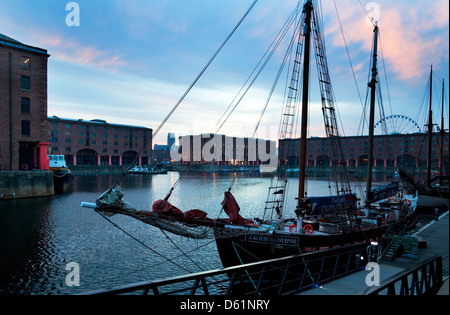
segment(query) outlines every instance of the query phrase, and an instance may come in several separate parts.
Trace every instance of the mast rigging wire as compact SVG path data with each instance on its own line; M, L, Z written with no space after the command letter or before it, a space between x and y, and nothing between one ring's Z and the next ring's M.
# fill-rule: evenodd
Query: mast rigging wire
M255 0L247 11L231 32L217 50L208 62L188 88L169 113L154 132L152 136L153 140L155 137L164 125L181 103L203 74L207 69L231 37L256 4L258 0Z
M205 66L200 72L195 79L188 88L178 101L157 128L152 134L152 140L153 140L168 120L171 116L195 85L214 60L216 57L239 27L258 1L259 0L255 0L236 25L220 46L213 55ZM137 155L131 164L126 168L118 179L113 185L112 187L119 184L122 179L127 173L130 170L135 166L138 160L138 156ZM142 147L141 151L144 149Z
M263 70L274 53L282 41L293 22L296 15L298 14L299 6L297 6L283 26L264 54L259 61L237 94L224 112L214 128L218 128L213 133L217 134L234 111L237 107ZM224 117L234 102L238 97L244 89L256 71L256 74L232 109L228 114L224 120Z
M361 105L363 106L361 95L357 81L353 65L350 55L346 39L344 33L343 27L341 21L337 6L337 5L335 0L333 1L334 3L335 9L338 20L340 26L341 32L345 46L350 65L355 83L358 94L360 101Z
M97 211L97 212L100 215L107 221L127 235L140 244L154 253L165 259L166 261L171 262L171 263L189 273L191 272L186 268L174 262L173 259L170 259L166 257L162 254L153 249L132 235L119 226L108 218L103 214Z

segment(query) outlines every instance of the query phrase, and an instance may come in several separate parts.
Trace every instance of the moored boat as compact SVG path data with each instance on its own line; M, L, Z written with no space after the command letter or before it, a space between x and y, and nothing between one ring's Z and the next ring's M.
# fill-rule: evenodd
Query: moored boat
M420 180L415 179L413 175L408 173L405 169L399 169L399 174L406 187L409 194L414 195L418 195L418 211L425 212L432 212L449 210L450 201L448 165L447 168L447 173L444 173L444 145L445 139L444 116L444 81L442 87L442 102L440 136L440 156L439 171L433 178L432 163L433 137L433 117L432 102L433 80L433 68L431 67L429 83L429 103L427 133L428 142L427 151L427 170L424 174L426 179L424 181L420 175Z
M64 155L48 155L49 159L49 169L53 174L54 190L56 194L65 193L67 190L69 182L73 177L72 173L66 164Z
M162 169L154 167L144 166L135 166L127 170L127 174L134 174L149 175L166 174L169 172L165 169Z

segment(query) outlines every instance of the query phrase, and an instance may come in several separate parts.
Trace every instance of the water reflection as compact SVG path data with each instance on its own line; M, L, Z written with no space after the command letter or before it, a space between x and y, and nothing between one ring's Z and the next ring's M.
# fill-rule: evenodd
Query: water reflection
M25 199L0 202L0 294L71 294L109 287L185 274L187 269L192 272L220 268L221 264L213 240L196 241L168 234L172 241L191 257L195 263L183 256L159 229L128 217L117 215L111 218L112 222L155 251L150 250L133 239L92 210L79 207L82 201L95 202L98 196L116 182L119 177L115 176L77 176L70 186L67 194L47 198ZM182 210L199 209L207 211L210 217L215 218L219 215L224 194L230 187L240 205L242 216L251 218L262 216L271 176L256 174L234 174L194 173L182 174L170 172L166 175L146 176L139 175L125 176L120 183L125 195L124 199L140 209L150 209L154 201L165 197L176 182L182 176L177 187L171 195L170 202ZM329 174L309 174L308 195L315 195L319 192L328 194ZM81 287L68 287L64 281L67 275L66 264L76 262L80 267ZM287 209L295 209L295 195L298 184L294 175L290 180L290 192L287 198ZM174 260L171 264L155 252ZM386 180L385 176L377 179L380 183Z

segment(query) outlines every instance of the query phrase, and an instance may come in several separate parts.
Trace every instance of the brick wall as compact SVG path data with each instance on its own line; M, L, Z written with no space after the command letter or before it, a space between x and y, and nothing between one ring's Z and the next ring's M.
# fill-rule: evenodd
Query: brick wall
M80 155L87 152L92 152L96 160L87 162L90 165L98 165L98 157L100 157L100 165L119 165L119 159L123 160L121 165L126 165L125 156L139 155L143 164L150 164L152 153L152 129L143 127L112 124L99 120L95 121L91 121L71 119L66 119L55 117L48 117L50 132L52 135L51 145L53 154L61 154L65 155L68 165L74 165L74 158L79 160L77 164L84 163L80 159Z
M32 147L38 148L38 142L47 142L49 132L47 120L47 61L49 56L46 51L16 42L10 42L0 41L0 160L0 170L20 170L20 143L28 143ZM25 130L26 134L23 133L23 128L28 129L29 121L29 133ZM12 146L12 161L10 150ZM29 165L33 168L37 165ZM37 158L33 157L35 163Z

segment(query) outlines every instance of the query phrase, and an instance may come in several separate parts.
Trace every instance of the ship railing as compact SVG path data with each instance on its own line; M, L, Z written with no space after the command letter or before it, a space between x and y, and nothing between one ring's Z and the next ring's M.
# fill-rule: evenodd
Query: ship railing
M380 286L372 287L361 293L363 295L435 295L441 287L443 283L443 275L442 256L437 256L437 255L428 259L421 263L416 267L402 272L387 279L380 284Z
M82 295L108 295L131 294L156 295L229 295L233 294L246 295L292 295L321 285L327 282L360 270L364 270L369 260L369 252L367 244L359 244L330 249L315 251L300 255L291 256L241 265L225 268L189 274L161 280L150 281L132 284L110 289L106 289L84 293Z

